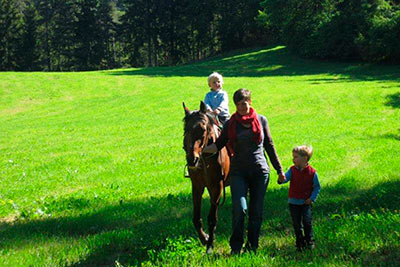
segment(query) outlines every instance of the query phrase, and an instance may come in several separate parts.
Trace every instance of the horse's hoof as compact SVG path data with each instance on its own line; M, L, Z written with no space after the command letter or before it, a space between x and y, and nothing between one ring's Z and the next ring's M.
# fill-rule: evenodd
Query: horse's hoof
M203 245L207 245L209 238L209 236L208 235L204 235L201 239L200 237L200 240L202 244Z
M212 247L208 247L206 251L206 254L209 255L213 253L213 248Z

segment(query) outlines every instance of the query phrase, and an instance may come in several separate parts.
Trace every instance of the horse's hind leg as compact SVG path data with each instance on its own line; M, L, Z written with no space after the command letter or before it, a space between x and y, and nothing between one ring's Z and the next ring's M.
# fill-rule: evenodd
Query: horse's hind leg
M204 231L201 216L202 196L204 191L204 187L198 186L195 185L192 180L192 188L193 208L193 223L197 232L198 232L199 238L202 244L206 246L208 239L209 241L209 237Z

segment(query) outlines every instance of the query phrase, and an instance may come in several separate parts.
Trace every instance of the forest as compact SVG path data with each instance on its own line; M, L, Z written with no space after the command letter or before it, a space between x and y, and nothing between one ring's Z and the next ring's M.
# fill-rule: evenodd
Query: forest
M275 44L284 44L293 52L307 58L343 60L361 60L371 62L400 62L400 0L237 0L218 1L214 0L191 1L187 0L25 0L0 0L0 71L77 71L149 66L171 66L200 60L233 50Z

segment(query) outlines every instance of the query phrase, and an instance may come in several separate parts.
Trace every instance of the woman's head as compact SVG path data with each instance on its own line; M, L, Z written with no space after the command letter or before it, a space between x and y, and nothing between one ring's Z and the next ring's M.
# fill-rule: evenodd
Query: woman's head
M233 98L236 108L237 112L241 115L245 115L249 113L250 112L251 102L251 93L249 90L242 88L243 89L239 89L234 93Z

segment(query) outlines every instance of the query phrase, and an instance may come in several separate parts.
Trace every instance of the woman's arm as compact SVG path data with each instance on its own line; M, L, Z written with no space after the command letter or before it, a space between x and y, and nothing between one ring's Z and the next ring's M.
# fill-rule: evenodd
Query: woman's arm
M262 121L261 122L264 134L264 143L263 145L274 168L276 170L278 174L283 174L283 169L282 167L278 156L274 145L270 131L267 120L265 117L261 117Z
M278 180L278 184L282 184L286 183L290 181L292 177L292 171L290 167L289 170L286 172L283 180Z

